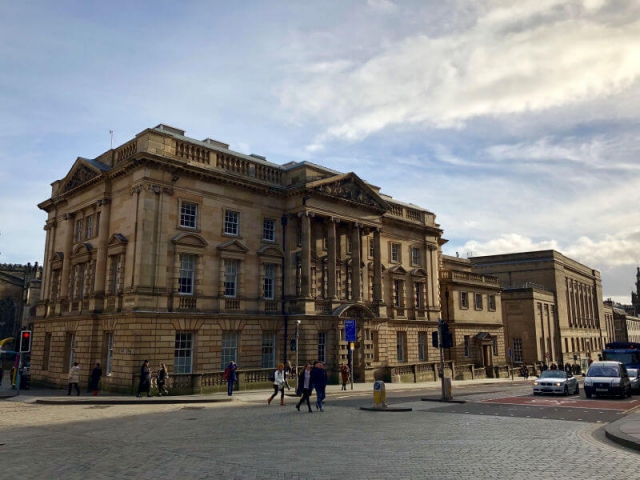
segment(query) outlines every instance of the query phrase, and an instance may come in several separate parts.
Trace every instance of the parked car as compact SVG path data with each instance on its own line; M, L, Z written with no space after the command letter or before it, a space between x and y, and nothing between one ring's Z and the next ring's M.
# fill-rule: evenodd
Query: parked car
M640 369L631 368L627 368L627 371L630 379L632 394L640 394Z
M591 398L593 394L596 396L603 395L617 395L623 398L626 396L631 396L631 382L626 368L622 363L615 361L597 361L590 365L585 378L584 385L585 393L587 398Z
M572 373L561 370L548 370L541 372L540 376L533 383L533 395L539 395L544 393L555 394L562 394L566 395L573 394L579 394L579 387L578 380L574 377Z

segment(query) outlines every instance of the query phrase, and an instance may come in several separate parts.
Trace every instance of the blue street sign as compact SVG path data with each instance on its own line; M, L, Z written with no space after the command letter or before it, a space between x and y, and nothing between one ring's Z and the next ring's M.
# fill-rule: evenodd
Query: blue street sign
M508 350L508 355L511 359L512 355L512 350L510 347Z
M356 320L354 319L349 319L344 321L345 329L345 341L350 342L356 342Z

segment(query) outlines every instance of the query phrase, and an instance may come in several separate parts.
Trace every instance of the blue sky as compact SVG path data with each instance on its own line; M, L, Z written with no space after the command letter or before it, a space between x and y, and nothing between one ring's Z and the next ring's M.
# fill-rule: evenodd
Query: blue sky
M449 242L444 247L445 254L481 255L551 248L602 272L604 296L628 304L640 261L640 225L637 218L640 177L638 121L640 116L640 3L633 1L576 0L462 1L251 1L233 2L183 1L94 2L64 1L0 2L0 263L43 262L45 214L35 206L50 196L50 183L65 176L78 156L93 158L110 148L110 129L117 147L144 129L162 123L184 129L191 138L216 138L240 152L261 154L276 163L307 160L343 172L352 171L399 200L433 210Z

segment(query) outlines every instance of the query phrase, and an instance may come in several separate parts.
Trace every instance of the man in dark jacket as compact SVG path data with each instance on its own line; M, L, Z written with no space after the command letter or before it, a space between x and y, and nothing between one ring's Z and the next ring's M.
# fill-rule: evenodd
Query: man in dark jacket
M232 396L233 390L234 385L237 380L237 373L238 365L232 360L227 367L225 373L226 379L228 386L228 396Z
M96 363L96 365L92 371L91 376L91 383L90 388L92 391L94 396L97 396L98 392L99 383L103 372L101 368L100 363Z
M311 375L311 381L316 391L317 400L316 401L316 408L324 412L322 403L326 395L327 376L326 371L322 362L318 361L312 370Z
M147 392L147 397L151 397L150 393L151 381L151 370L149 366L149 361L145 360L141 368L140 375L140 380L138 389L136 397L140 397L143 392Z

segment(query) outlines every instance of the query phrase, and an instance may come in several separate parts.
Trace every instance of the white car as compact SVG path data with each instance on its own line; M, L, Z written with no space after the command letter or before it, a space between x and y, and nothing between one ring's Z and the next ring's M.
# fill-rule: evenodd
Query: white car
M640 393L640 369L631 368L627 368L627 370L630 380L632 393L636 394Z
M579 394L579 387L578 380L574 377L572 373L561 370L546 370L541 373L537 380L533 381L533 394L538 395L546 393L551 394L561 394L565 395L574 394Z
M584 384L585 394L588 399L593 395L597 396L602 395L617 395L623 398L631 396L631 383L626 368L622 363L615 361L597 361L590 365L585 378Z

